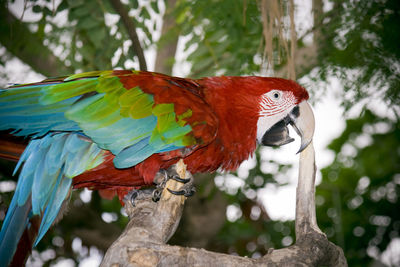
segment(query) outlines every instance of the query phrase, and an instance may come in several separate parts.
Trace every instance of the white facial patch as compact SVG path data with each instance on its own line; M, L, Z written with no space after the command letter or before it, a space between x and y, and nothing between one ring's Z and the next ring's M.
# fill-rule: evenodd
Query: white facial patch
M261 143L263 135L275 124L284 118L290 112L292 108L295 104L295 98L292 92L288 91L272 90L271 91L261 96L260 105L259 118L257 124L257 139L258 143Z
M282 112L294 106L296 101L294 96L292 92L290 91L271 90L271 91L261 96L260 107L260 113L259 111L260 116L271 116Z

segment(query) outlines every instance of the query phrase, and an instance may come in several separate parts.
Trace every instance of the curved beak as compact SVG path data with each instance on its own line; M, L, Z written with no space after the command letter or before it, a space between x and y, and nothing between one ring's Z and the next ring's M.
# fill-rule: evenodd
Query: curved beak
M284 118L271 127L264 135L262 138L262 144L268 146L279 146L284 145L295 140L289 136L289 132L286 125L290 124L301 138L301 145L299 151L296 153L299 153L305 149L310 143L312 141L315 127L315 121L312 109L311 108L307 101L302 101L301 103L294 107L290 113Z
M298 111L295 111L296 107L290 112L289 116L291 120L290 123L301 138L301 145L298 153L302 152L310 143L312 141L315 127L315 121L313 112L310 106L307 101L302 101L298 106Z

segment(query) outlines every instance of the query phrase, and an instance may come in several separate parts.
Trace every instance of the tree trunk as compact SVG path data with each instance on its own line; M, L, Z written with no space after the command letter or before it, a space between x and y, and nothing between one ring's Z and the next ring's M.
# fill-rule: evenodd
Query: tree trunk
M0 5L0 42L7 50L9 52L31 67L35 71L48 77L52 77L70 74L74 71L70 68L65 66L62 61L57 58L46 46L44 46L42 41L36 34L32 33L24 23L16 18L7 8L5 0Z
M155 71L166 74L171 75L176 51L179 37L179 30L176 24L176 19L172 12L176 4L176 0L167 0L166 3L166 8L165 13L163 17L163 23L161 37L158 43L157 55L156 60L155 67Z
M137 55L139 63L140 69L141 70L146 71L147 69L147 64L145 59L143 50L140 43L136 30L136 27L134 22L132 18L130 18L127 10L124 6L120 1L121 0L110 0L110 2L113 7L120 16L124 26L132 43L131 49L133 49L133 52Z

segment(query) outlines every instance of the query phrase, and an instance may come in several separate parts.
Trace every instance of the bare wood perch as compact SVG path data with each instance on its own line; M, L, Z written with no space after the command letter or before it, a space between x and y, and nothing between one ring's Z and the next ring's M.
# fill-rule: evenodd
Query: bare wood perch
M100 266L236 266L240 267L255 266L348 266L341 248L328 241L326 237L319 229L316 221L314 196L315 166L314 149L312 143L300 154L300 161L299 180L296 197L296 244L286 248L273 250L262 258L254 259L212 252L201 249L172 246L165 244L175 231L182 213L185 197L172 195L165 189L159 203L154 203L150 197L140 200L135 207L127 206L127 212L131 219L123 233L108 250ZM181 178L188 178L190 174L185 169L182 159L176 166L178 172ZM177 190L182 184L173 180L169 180L166 187Z

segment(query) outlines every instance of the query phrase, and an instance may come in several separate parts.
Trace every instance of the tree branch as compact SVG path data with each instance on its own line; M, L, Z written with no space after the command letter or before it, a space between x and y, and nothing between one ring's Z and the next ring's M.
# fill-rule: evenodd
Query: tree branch
M141 47L136 30L136 27L134 22L132 18L129 17L128 13L124 7L120 0L110 0L110 4L111 3L113 7L120 16L129 36L129 37L132 42L132 47L134 51L134 52L138 57L140 68L140 69L145 71L147 70L147 66L142 47Z
M313 145L312 141L305 150L300 154L300 158L299 175L298 184L296 194L296 241L303 237L307 235L308 232L313 231L322 235L324 235L317 225L315 206L315 174L316 170L315 161L315 155ZM308 162L313 164L303 164Z
M176 19L172 12L176 4L176 0L167 0L166 3L166 8L165 13L163 17L163 24L162 28L161 37L158 43L158 47L156 60L155 67L155 71L158 72L170 75L172 72L173 64L178 42L179 36L179 30L176 26Z
M35 34L31 32L25 24L14 16L7 8L5 2L7 1L3 1L0 5L0 42L7 50L9 52L31 67L33 70L46 76L58 76L68 74L74 71L70 68L65 66L62 61L57 58L47 47L43 45L42 40Z
M253 259L212 252L201 249L179 247L164 244L174 232L181 216L185 197L172 195L165 190L159 204L152 202L150 197L139 202L136 207L128 205L127 212L131 219L124 232L106 253L101 266L242 266L348 266L342 249L331 243L319 229L316 223L314 196L315 166L314 149L312 143L300 154L299 184L297 189L296 214L296 244L287 248L273 250L263 257L258 259ZM177 182L170 180L166 186L173 189L179 187ZM186 173L181 178L188 177Z

